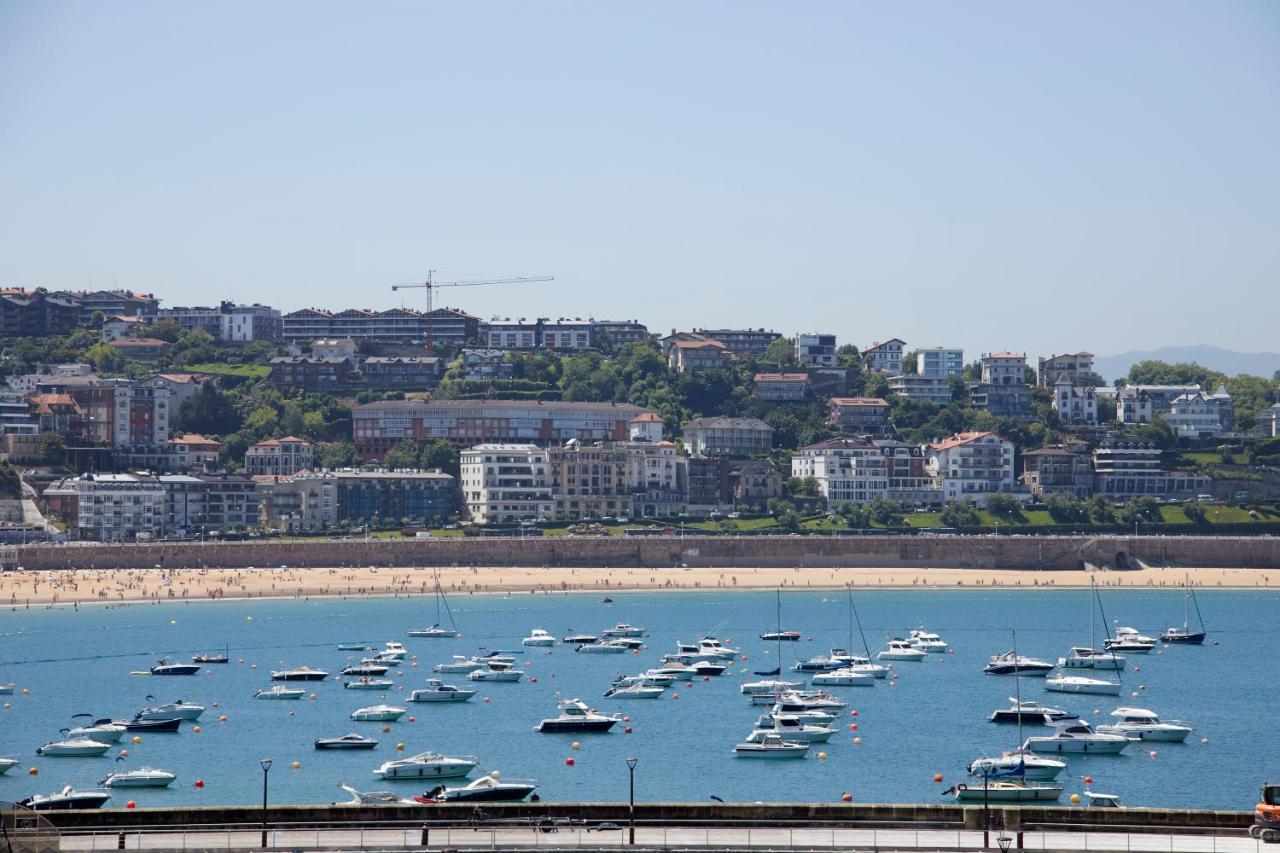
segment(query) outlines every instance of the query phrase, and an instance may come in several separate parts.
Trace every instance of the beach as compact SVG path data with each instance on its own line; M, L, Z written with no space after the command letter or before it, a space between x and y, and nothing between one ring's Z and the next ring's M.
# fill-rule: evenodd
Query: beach
M605 593L634 591L798 588L802 589L867 588L1087 588L1092 577L1102 587L1148 588L1179 587L1188 579L1197 588L1267 588L1280 584L1280 572L1263 569L1198 568L1149 568L1127 571L1020 570L968 568L726 568L720 567L654 568L473 567L387 568L166 569L29 571L0 573L0 606L13 607L221 599L397 596L429 596L434 590L434 575L449 594Z

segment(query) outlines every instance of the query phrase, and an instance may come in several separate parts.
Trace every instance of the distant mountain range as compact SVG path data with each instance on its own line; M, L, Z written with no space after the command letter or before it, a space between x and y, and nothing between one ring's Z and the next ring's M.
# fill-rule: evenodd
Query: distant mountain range
M1280 353L1250 353L1234 351L1210 345L1194 345L1190 346L1171 346L1145 351L1131 351L1115 355L1095 358L1095 371L1109 382L1126 375L1132 365L1145 360L1156 360L1171 363L1193 363L1228 375L1249 374L1269 379L1280 367Z

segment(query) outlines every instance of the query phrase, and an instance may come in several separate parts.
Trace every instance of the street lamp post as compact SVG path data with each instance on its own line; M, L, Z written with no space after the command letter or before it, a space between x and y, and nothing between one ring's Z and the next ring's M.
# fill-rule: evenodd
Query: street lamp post
M635 842L635 769L639 759L635 757L626 758L626 763L629 770L629 844L634 846Z
M268 773L272 764L272 759L265 758L260 760L260 765L263 771L262 817L261 830L261 847L265 848L268 846L267 831L268 778Z

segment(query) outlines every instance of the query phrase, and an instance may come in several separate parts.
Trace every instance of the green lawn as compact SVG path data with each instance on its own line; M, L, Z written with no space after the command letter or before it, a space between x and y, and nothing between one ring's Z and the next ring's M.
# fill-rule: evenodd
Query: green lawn
M183 368L189 371L217 375L232 376L257 380L265 378L271 370L268 366L255 364L243 365L233 365L220 363L189 364Z

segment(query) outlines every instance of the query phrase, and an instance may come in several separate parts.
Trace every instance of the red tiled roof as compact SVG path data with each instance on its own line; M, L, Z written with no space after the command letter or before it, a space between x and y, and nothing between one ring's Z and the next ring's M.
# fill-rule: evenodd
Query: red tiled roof
M990 354L989 358L1008 358L1025 359L1025 354L1021 354L1008 352Z
M806 382L808 378L808 374L798 373L768 374L764 373L759 373L754 376L755 383L766 382Z
M937 443L931 443L930 447L939 450L944 450L972 442L972 441L992 435L995 433L987 432L965 432L955 434Z
M631 420L632 423L641 422L651 423L652 422L662 422L662 418L656 414L651 412L646 412L636 416L636 417Z
M168 444L182 444L215 447L221 448L223 443L197 434L186 434L179 437L173 438L169 440Z

